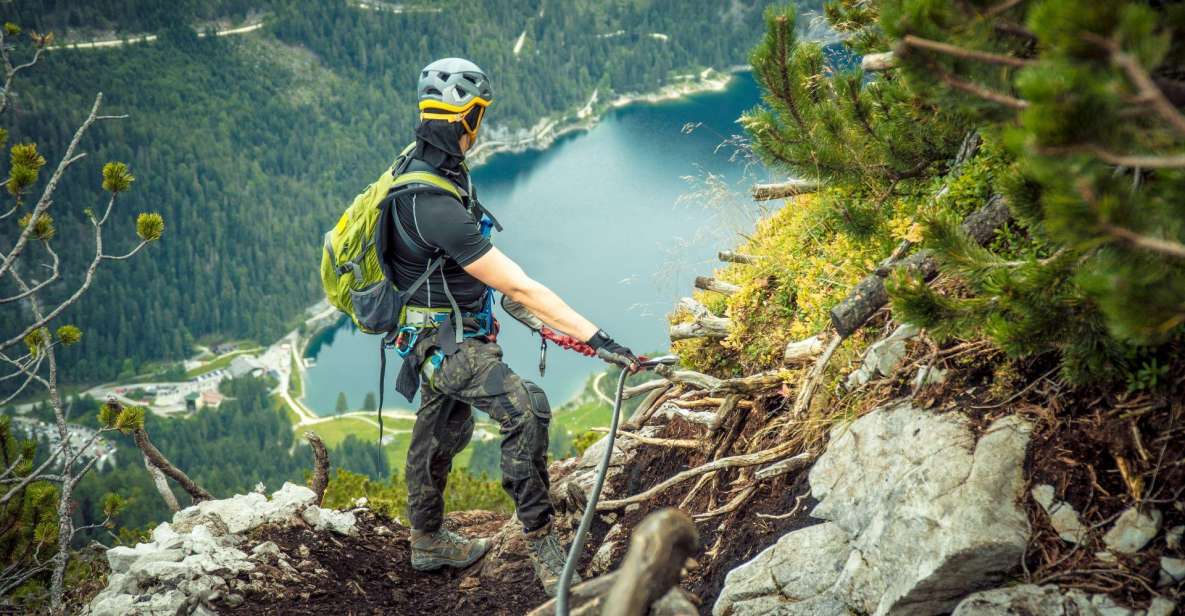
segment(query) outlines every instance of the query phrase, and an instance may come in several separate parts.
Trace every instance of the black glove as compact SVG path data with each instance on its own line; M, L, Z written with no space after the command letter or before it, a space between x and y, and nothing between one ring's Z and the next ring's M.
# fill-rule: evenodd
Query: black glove
M613 340L604 330L598 330L586 343L595 350L599 351L603 350L610 353L621 356L630 362L629 369L636 371L639 366L639 360L629 348L622 345Z

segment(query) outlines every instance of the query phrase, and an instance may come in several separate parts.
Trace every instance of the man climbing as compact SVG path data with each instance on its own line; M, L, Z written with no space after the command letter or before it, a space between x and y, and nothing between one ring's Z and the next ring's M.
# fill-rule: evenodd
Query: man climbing
M421 400L406 461L412 566L418 570L469 566L489 549L488 539L467 539L443 527L443 494L453 458L468 444L475 426L470 406L483 410L500 425L502 484L515 503L536 573L548 594L553 595L566 555L552 527L547 460L550 406L540 386L519 377L503 362L501 349L495 342L498 326L492 315L493 289L522 304L549 325L591 345L636 360L631 352L567 305L551 290L527 276L522 268L492 245L489 230L500 225L478 201L463 160L475 141L492 95L488 78L478 66L464 59L448 58L430 63L419 75L418 94L420 122L402 174L425 174L418 189L397 195L388 206L391 219L379 239L385 267L399 289L414 289L401 315L399 335L393 342L405 359L396 388L410 400L419 386ZM448 180L451 190L439 190L439 177Z

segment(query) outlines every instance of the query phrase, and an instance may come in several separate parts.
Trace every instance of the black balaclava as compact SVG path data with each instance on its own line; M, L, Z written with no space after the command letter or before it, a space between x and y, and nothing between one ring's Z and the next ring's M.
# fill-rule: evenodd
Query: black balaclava
M460 122L449 123L443 120L423 120L416 129L417 146L413 156L437 168L447 172L460 172L464 156L460 149L459 141L465 129Z

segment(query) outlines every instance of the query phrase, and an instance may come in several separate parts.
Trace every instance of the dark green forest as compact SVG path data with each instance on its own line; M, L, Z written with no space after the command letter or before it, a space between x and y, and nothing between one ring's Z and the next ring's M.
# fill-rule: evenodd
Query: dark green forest
M410 135L415 117L413 93L417 70L433 58L450 55L470 56L492 74L496 95L487 130L529 127L546 116L581 107L596 87L602 94L655 90L675 75L706 66L725 67L742 63L761 32L761 6L724 8L714 0L592 3L495 1L438 4L443 11L396 14L358 9L345 2L170 2L170 18L138 1L64 2L44 0L11 3L2 16L36 30L59 30L94 21L123 32L156 31L160 40L106 50L52 50L17 82L12 142L36 140L52 164L100 91L106 112L130 117L96 126L81 144L89 157L75 164L56 197L65 271L77 274L92 251L83 226L83 208L95 206L93 189L103 160L124 160L138 179L116 210L115 228L130 228L136 211L159 211L167 230L160 244L118 270L101 270L91 291L63 318L83 328L83 342L63 356L65 378L78 382L109 381L127 368L142 372L146 363L186 357L195 341L250 338L268 342L292 327L302 310L320 297L315 274L321 235L348 200L382 170ZM267 14L264 29L241 36L200 38L177 18L197 23L223 13L235 19L254 7ZM528 36L519 56L513 55L513 44L525 27ZM12 329L19 314L0 314L0 328ZM78 281L67 276L54 290L67 294ZM649 36L654 31L670 35L666 42Z
M273 382L248 377L225 382L220 389L228 398L219 408L204 410L185 418L161 418L149 413L145 415L145 427L154 445L197 483L220 499L251 490L260 482L271 492L287 481L303 484L314 466L310 447L297 437L283 411L276 408L269 397ZM86 475L75 492L80 519L88 525L102 520L102 498L109 493L118 494L127 504L115 521L118 527L143 530L171 517L145 469L142 455L130 435L109 431L104 437L117 447L113 465ZM376 444L351 436L329 452L334 467L382 480L390 475L385 456ZM70 402L71 419L78 424L98 428L100 403L84 396ZM53 417L47 408L36 408L29 415L46 421ZM44 440L37 445L38 462L52 449ZM174 491L183 507L190 503L187 494L174 484ZM112 539L102 529L92 536L107 543Z

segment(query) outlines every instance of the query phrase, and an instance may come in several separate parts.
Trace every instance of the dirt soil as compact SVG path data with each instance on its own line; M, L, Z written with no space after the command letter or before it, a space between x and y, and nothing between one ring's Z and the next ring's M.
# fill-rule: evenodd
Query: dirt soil
M475 572L482 560L463 572L447 568L431 573L415 572L410 565L409 530L394 521L370 512L358 513L358 536L347 537L300 527L265 526L254 531L246 550L265 541L276 542L292 569L272 559L258 565L256 571L239 575L238 582L249 587L241 604L232 607L223 602L218 605L220 613L242 615L360 615L465 614L520 616L548 600L538 583L494 586L481 584ZM501 528L507 517L487 512L450 513L446 525L468 536L492 536Z

